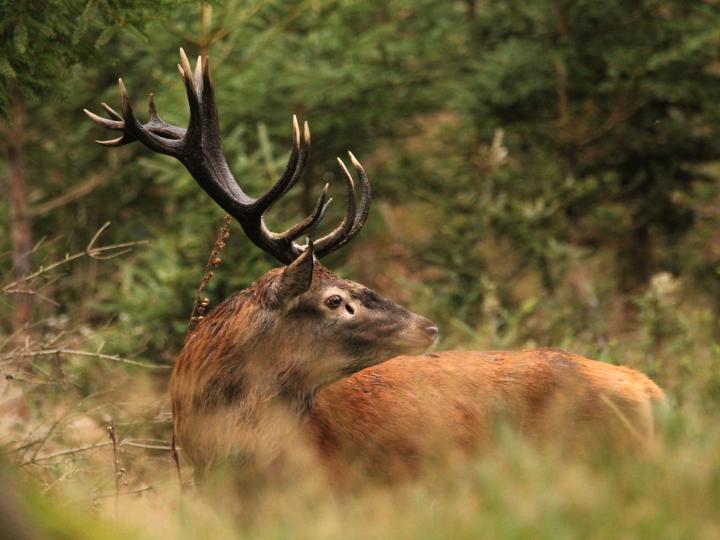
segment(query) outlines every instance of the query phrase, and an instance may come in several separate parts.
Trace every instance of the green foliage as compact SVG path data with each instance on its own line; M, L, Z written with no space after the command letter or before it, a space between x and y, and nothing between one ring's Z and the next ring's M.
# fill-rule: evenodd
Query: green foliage
M60 346L111 355L104 357L61 356L61 384L45 379L59 368L52 357L36 359L29 413L44 430L73 406L101 427L117 416L124 434L167 440L166 371L143 378L139 366L116 365L111 354L150 364L169 364L180 349L194 295L223 215L178 163L135 144L109 151L90 142L107 135L82 117L81 108L99 111L99 101L118 106L117 76L122 76L141 119L147 94L154 91L163 118L182 127L187 121L187 102L175 69L178 46L210 55L228 164L245 191L257 196L278 177L288 156L293 112L312 126L313 153L304 180L269 214L269 226L281 230L309 211L324 181L331 181L334 202L318 236L342 219L344 196L335 157L351 149L369 171L375 200L368 225L351 246L324 261L334 271L362 282L439 322L445 348L506 348L554 346L644 370L665 387L678 410L665 427L668 446L646 462L576 464L537 454L511 440L505 452L438 474L438 480L396 492L373 487L346 502L269 499L253 525L237 534L264 537L337 537L344 521L362 537L609 537L622 528L629 536L714 537L720 494L716 476L720 383L717 311L720 307L720 257L717 203L720 154L720 10L714 1L433 1L229 0L202 7L192 2L53 1L0 3L0 113L18 98L27 105L26 161L37 261L48 263L83 249L102 223L113 221L101 243L150 239L151 244L110 262L84 258L39 277L32 286L58 305L36 298L35 348ZM207 293L213 304L248 285L276 263L234 229ZM113 492L105 464L80 457L33 471L57 499L76 489L88 498ZM166 460L151 451L129 464L130 489L169 484L174 473ZM152 514L188 536L231 537L235 528L205 515L180 524L174 506ZM0 331L8 331L12 297L0 294ZM60 449L75 445L69 431L59 428L49 441ZM0 234L0 261L7 261L12 234ZM0 355L13 354L12 340L1 336ZM7 201L0 198L0 221L10 223ZM0 273L3 284L12 279L8 262Z
M0 106L0 113L4 116L7 112L12 94L18 94L26 98L45 96L49 93L66 92L70 89L64 85L67 80L69 70L79 61L101 61L102 56L99 51L122 32L140 34L149 19L168 12L170 8L179 4L168 0L134 0L120 3L104 0L88 0L84 1L62 0L43 1L31 0L3 0L0 4ZM192 3L182 1L180 5Z
M39 105L29 113L36 135L28 146L32 200L41 203L63 195L70 187L99 176L100 186L78 201L35 217L36 236L51 234L40 259L81 248L90 231L108 219L115 221L107 240L152 238L153 248L96 277L107 288L93 304L104 312L122 314L127 328L149 337L149 355L172 355L221 215L178 164L135 145L111 152L87 143L102 135L77 112L103 100L117 104L116 76L122 75L137 107L149 91L155 92L163 116L181 126L187 117L184 93L173 69L177 46L210 53L222 121L225 151L235 175L250 193L260 193L279 175L287 155L291 112L311 121L314 152L304 181L270 217L271 227L282 228L311 207L323 181L333 180L336 201L320 234L340 218L343 205L334 157L351 148L370 169L376 203L364 240L369 244L380 240L393 211L412 228L429 231L398 240L406 256L403 265L432 291L429 313L449 325L456 319L473 331L499 309L512 314L526 299L516 291L518 280L539 284L530 294L566 299L567 271L603 261L608 284L634 296L653 274L663 271L695 280L718 303L718 254L710 247L714 222L705 208L716 194L714 161L718 158L717 33L709 22L720 16L711 4L667 1L598 5L586 2L559 4L539 0L529 3L303 2L221 3L203 16L194 5L150 12L142 2L122 9L91 3L81 7L94 22L72 28L80 41L68 40L68 53L85 62L82 71L47 65L74 91L62 101ZM234 235L210 291L219 298L248 284L273 262ZM108 18L120 23L115 36L97 48L86 45ZM69 2L55 15L69 17L81 4ZM351 254L346 250L328 261L335 268ZM142 26L152 39L127 30ZM62 305L80 300L70 290ZM558 343L562 338L543 336L543 343ZM114 294L121 275L124 295ZM17 19L26 12L8 8ZM61 222L62 239L53 236ZM377 211L386 202L391 213ZM37 17L51 17L28 8Z

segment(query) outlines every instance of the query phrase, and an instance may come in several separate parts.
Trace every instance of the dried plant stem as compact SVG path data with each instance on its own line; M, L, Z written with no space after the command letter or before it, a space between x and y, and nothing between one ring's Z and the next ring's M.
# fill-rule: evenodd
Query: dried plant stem
M114 355L105 354L97 352L69 349L58 349L24 350L10 353L0 356L0 363L4 363L18 358L27 357L71 355L96 358L115 362L128 364L148 369L167 370L172 366L151 364L133 360Z
M65 418L66 416L65 414L64 416L55 420L51 425L44 436L33 451L30 461L34 461L55 430Z
M113 445L112 440L104 442L86 445L49 454L40 456L34 455L29 459L19 464L24 466L52 460L58 458L77 454L96 449L103 448ZM116 440L116 444L118 448L127 447L131 447L150 450L173 451L172 445L156 445L139 442L129 439L123 440ZM10 451L14 452L18 452L45 441L48 438L44 438L33 441ZM118 426L115 425L114 429Z
M212 250L204 271L203 277L196 292L195 298L186 336L186 339L191 334L198 322L202 320L209 304L209 299L202 296L203 291L214 275L213 270L219 265L222 260L220 256L225 246L225 243L230 233L231 216L226 214L223 219L223 224L217 234Z
M117 518L118 505L121 486L121 479L123 474L123 470L120 463L119 457L115 422L114 417L106 428L112 444L113 454L113 466L115 490L115 517Z
M119 494L112 493L108 494L98 495L92 498L92 500L98 500L113 497L117 497L120 495L133 495L155 490L155 486L147 486L140 488L123 492ZM90 500L89 498L84 500Z
M226 214L223 218L223 223L217 235L209 258L204 270L203 277L197 289L186 334L185 339L192 333L196 326L203 318L209 305L209 299L202 296L205 288L214 275L213 271L221 262L221 255L230 234L230 224L232 219L230 215ZM176 469L180 494L183 490L183 485L180 461L174 428L174 425L171 446L172 456Z
M183 486L181 468L178 450L176 443L176 436L174 427L173 425L173 430L171 446L172 456L176 469L177 474L179 491L182 496Z
M105 246L95 246L102 234L109 226L111 222L106 222L95 234L87 245L84 251L73 254L66 254L64 258L48 265L43 265L39 269L24 276L0 288L0 293L6 294L10 291L17 293L21 284L24 284L37 278L56 268L83 257L88 257L99 260L107 260L130 252L134 246L149 244L149 240L142 240L138 241L114 244Z
M168 445L156 445L144 443L136 442L129 440L122 440L119 444L123 447L130 447L153 450L173 451L173 447Z
M34 296L55 306L60 307L59 303L44 295L34 290L18 289L8 289L3 291L3 293L8 294L21 294Z
M115 168L94 175L79 183L64 192L60 195L37 205L29 208L27 213L32 217L41 216L46 214L53 210L71 203L83 197L104 184L108 179L114 175Z
M24 466L38 463L44 461L52 460L61 457L77 454L96 449L107 447L112 445L112 442L105 442L86 445L49 454L32 458L32 459L23 462L19 465Z
M640 434L627 417L609 397L605 393L600 393L600 398L616 416L634 439L644 446L647 438Z

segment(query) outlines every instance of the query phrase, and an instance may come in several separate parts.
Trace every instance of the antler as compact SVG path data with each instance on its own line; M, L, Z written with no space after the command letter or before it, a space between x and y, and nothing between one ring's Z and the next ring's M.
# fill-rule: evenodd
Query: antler
M238 184L230 171L221 146L219 121L210 74L208 57L198 57L194 74L182 47L178 69L185 85L190 111L190 117L187 129L167 124L158 114L153 94L149 97L149 121L142 125L135 117L122 78L118 81L121 100L121 115L105 103L100 103L110 118L104 118L84 109L85 114L99 126L123 133L120 137L111 140L97 141L101 146L116 147L138 141L155 152L172 156L179 160L214 201L238 221L251 241L285 264L290 264L307 247L293 241L306 234L321 221L332 199L327 198L329 183L325 185L311 214L282 233L274 233L267 228L264 217L266 211L295 185L301 176L309 154L310 136L309 124L305 121L302 138L297 118L293 115L293 134L292 147L286 170L273 186L257 199L246 194ZM314 242L315 256L321 257L334 251L351 240L363 226L367 218L371 197L369 181L362 166L349 151L349 157L358 174L359 190L342 160L338 158L346 185L348 201L346 214L341 224L328 234Z

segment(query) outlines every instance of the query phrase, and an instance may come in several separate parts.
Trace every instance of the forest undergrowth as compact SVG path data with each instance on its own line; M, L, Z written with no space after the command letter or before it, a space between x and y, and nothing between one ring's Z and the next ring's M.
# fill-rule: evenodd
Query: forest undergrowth
M672 409L662 420L657 443L641 456L569 456L550 448L540 450L506 432L498 448L472 458L460 457L428 470L414 480L392 486L370 481L341 494L329 486L324 469L308 470L292 489L263 489L251 495L253 512L238 522L234 510L247 502L245 496L233 502L233 493L208 497L198 494L185 460L178 476L171 450L171 419L167 390L171 364L133 355L116 355L112 344L121 338L111 319L78 326L72 317L36 319L22 337L6 335L1 342L0 360L5 376L3 392L2 445L18 498L33 527L49 537L66 538L427 538L716 538L720 530L720 388L720 347L715 339L716 322L711 309L688 299L681 282L660 274L627 307L616 308L619 298L599 299L598 312L585 316L586 329L571 338L563 329L569 309L563 296L524 302L514 313L489 313L475 329L451 319L438 348L488 349L557 346L595 358L631 366L649 374L667 390ZM82 265L125 254L128 249L154 249L129 243L102 246L100 230L77 260L63 263ZM41 283L62 287L63 280L50 263L23 283L23 288L43 294ZM610 314L634 318L632 329L615 335ZM415 302L432 315L431 296L418 285ZM4 292L19 286L9 283ZM100 264L116 264L117 258Z

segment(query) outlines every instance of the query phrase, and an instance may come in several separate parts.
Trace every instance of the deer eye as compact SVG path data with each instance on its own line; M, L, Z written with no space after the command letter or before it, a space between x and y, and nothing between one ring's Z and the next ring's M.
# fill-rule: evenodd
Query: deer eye
M333 295L326 299L325 303L328 307L332 309L336 309L342 305L342 298L338 295Z

